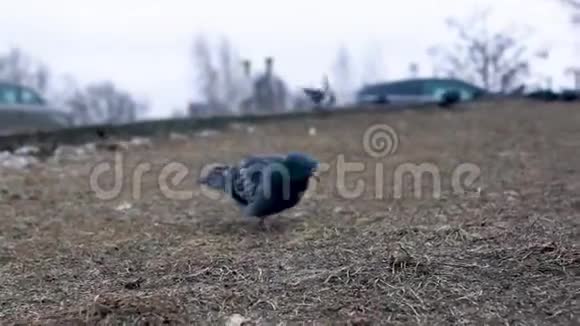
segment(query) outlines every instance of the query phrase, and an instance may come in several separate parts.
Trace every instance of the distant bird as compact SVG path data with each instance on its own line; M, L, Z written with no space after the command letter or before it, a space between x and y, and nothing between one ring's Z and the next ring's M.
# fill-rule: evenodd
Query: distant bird
M303 88L303 90L307 96L311 99L317 109L323 107L333 106L336 101L335 93L331 90L327 76L325 76L323 82L322 88Z
M318 179L317 170L320 162L305 153L292 152L285 156L248 156L236 165L222 165L215 167L204 177L199 180L200 184L225 192L239 205L244 216L259 218L259 225L262 229L266 229L264 221L268 216L279 213L298 204L307 189L310 178Z

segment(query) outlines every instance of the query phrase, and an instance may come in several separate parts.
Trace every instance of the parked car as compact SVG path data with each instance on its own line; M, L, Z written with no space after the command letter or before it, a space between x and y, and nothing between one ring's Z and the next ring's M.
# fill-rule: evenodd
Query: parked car
M51 105L33 89L12 83L4 82L0 82L0 135L64 128L72 125L72 120L69 114Z
M537 100L549 102L556 101L570 102L574 102L580 100L580 90L569 89L565 89L560 92L556 92L550 89L538 89L524 94L526 98Z
M484 90L476 86L460 80L455 79L435 78L417 78L374 84L365 86L358 92L356 97L359 104L404 104L435 103L444 105L448 105L450 100L459 101L467 101L475 99L485 94Z

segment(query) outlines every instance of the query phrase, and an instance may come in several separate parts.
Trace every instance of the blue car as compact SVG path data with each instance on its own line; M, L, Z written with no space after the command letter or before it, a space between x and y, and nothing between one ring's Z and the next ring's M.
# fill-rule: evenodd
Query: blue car
M455 79L433 78L417 78L415 79L400 80L391 82L379 83L365 86L357 93L356 97L358 104L409 104L430 103L439 104L450 100L461 101L467 101L475 99L485 94L484 90L476 86L460 80Z
M0 135L58 129L72 126L72 120L70 115L62 110L52 106L33 89L12 83L4 82L0 82Z

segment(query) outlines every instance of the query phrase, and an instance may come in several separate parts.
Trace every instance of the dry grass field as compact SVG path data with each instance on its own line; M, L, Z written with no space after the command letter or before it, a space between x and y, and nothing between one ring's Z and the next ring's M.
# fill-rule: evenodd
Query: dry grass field
M123 180L120 194L111 199L99 199L90 182L91 169L99 163L114 160L115 152L101 150L78 160L49 161L26 171L0 170L0 325L104 325L225 324L234 313L245 317L245 325L337 324L364 325L580 325L580 107L572 105L516 102L500 104L471 104L469 110L354 114L258 125L254 127L235 125L219 133L192 134L186 139L152 139L152 144L121 151ZM194 183L204 165L217 162L235 162L248 153L280 153L304 150L329 166L300 205L272 218L270 232L259 231L255 220L242 218L232 201L214 199ZM376 124L387 124L397 133L396 144L385 157L374 158L363 146L364 131ZM410 173L400 180L395 176L408 163L430 167L436 178L420 178L417 198ZM167 184L162 168L175 161L187 166L189 173L179 185ZM459 170L466 167L480 170L477 180L456 178ZM340 161L357 162L362 171L341 174L345 167ZM140 180L132 177L137 166L152 165ZM112 174L104 174L99 181L102 187L114 185ZM169 192L191 190L181 198ZM354 194L358 183L361 193Z

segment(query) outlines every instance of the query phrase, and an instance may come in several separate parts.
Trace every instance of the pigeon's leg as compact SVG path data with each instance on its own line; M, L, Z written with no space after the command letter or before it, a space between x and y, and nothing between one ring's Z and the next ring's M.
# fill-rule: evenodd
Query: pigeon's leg
M258 224L259 229L263 231L269 232L270 231L270 227L268 223L266 223L266 218L260 218Z
M263 231L265 230L265 225L264 220L263 218L259 218L258 224L258 228Z

